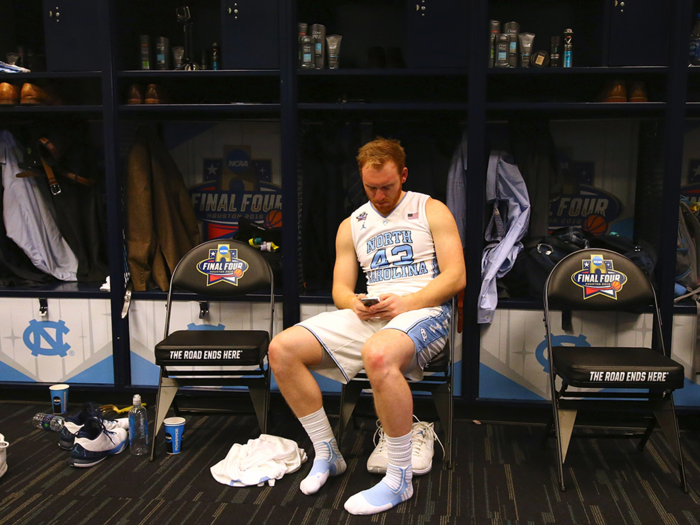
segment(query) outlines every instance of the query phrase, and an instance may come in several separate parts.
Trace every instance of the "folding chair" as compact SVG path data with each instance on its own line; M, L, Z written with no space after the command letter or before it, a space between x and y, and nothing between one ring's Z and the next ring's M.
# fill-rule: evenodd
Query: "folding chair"
M156 437L179 388L183 386L248 386L262 434L267 431L267 417L269 405L270 372L266 362L268 347L273 333L274 319L274 280L271 268L258 250L239 241L220 239L205 242L190 250L177 265L171 279L166 306L167 310L164 339L155 346L155 363L161 367L156 406L156 417L152 443L151 462L155 454ZM269 330L180 330L169 333L173 294L177 290L197 294L195 300L219 299L262 291L269 294Z
M443 350L432 359L424 369L425 375L421 381L407 382L412 392L429 392L435 404L441 426L444 431L444 445L443 467L452 469L453 414L453 402L454 382L453 373L455 334L455 326L454 319L457 314L455 297L453 297L448 339ZM345 431L363 390L370 389L369 380L363 369L355 378L343 386L341 393L340 418L338 432L338 442L341 442Z
M554 267L544 287L544 317L548 349L553 416L543 438L544 446L553 426L556 442L560 490L565 491L563 466L571 438L578 409L615 409L632 412L649 409L655 415L644 432L625 433L622 437L639 437L638 450L642 451L657 422L662 430L678 463L681 488L688 492L672 392L684 385L684 368L671 359L663 341L659 310L654 289L647 275L629 259L613 251L595 248L581 250L567 256ZM654 330L651 347L576 347L552 346L550 306L567 311L633 311L639 314L653 306ZM587 434L580 437L619 437L619 434ZM561 379L561 389L556 389L556 377ZM580 390L569 391L570 386Z

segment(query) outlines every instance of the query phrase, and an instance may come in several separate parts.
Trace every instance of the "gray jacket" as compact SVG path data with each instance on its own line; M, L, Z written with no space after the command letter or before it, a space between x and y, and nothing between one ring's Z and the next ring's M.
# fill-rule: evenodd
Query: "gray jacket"
M495 151L490 154L486 184L486 202L493 205L492 216L485 233L485 239L491 243L484 249L482 257L482 283L478 304L478 323L491 323L498 302L496 280L502 277L510 270L523 247L520 241L527 233L530 215L530 203L527 188L518 167L507 153L502 151Z
M4 188L3 201L3 216L8 236L22 249L37 268L63 281L75 281L78 265L78 260L59 230L55 220L55 210L51 209L52 204L45 201L37 185L46 182L35 178L16 178L17 173L22 171L18 165L23 160L24 152L9 131L0 131L0 167L2 171L2 183Z

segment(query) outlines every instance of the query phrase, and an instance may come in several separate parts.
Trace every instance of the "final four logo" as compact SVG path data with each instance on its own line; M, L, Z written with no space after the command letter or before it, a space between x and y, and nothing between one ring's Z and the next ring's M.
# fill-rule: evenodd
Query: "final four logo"
M218 282L223 281L236 286L238 285L238 281L249 268L249 264L244 261L237 258L237 249L230 249L229 244L219 244L217 248L209 250L209 258L197 264L197 269L202 273L207 275L208 280L207 285L212 285Z
M581 261L583 269L573 274L571 278L574 284L584 289L584 300L599 294L617 300L617 293L621 291L627 280L627 276L613 269L613 260L604 260L602 255L596 254L592 254L590 260Z

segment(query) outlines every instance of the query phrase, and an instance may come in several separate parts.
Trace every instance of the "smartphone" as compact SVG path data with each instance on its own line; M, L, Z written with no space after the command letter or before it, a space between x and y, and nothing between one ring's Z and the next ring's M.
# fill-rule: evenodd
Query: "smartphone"
M362 297L364 298L360 298L360 299L363 304L363 305L368 307L376 304L380 302L379 298L373 297Z

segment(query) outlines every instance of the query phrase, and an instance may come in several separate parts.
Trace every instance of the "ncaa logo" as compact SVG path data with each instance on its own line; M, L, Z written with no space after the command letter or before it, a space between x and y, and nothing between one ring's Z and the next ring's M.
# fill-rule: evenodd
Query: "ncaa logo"
M225 257L228 254L229 250L227 245L221 245L219 248L219 253L220 255Z
M590 269L591 273L607 273L603 259L603 257L599 255L594 255L591 259L591 267Z
M229 170L235 173L239 173L248 172L250 165L250 159L248 155L244 150L239 149L235 149L226 154L225 163Z

